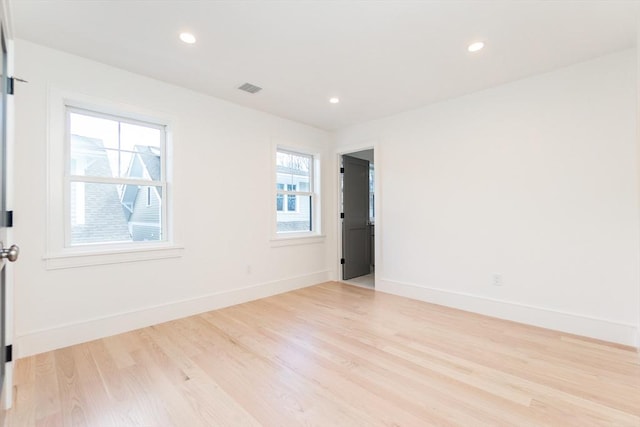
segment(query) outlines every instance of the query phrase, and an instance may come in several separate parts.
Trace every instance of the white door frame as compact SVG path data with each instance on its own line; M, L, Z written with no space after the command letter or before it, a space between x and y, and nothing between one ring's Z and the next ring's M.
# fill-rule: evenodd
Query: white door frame
M6 211L12 211L14 206L14 168L13 164L14 154L14 123L15 111L13 96L9 95L7 99L6 112L6 179ZM7 262L5 266L5 316L6 320L5 327L5 344L9 346L14 344L14 286L13 263ZM13 32L10 9L8 0L0 0L0 20L5 31L7 54L7 76L14 76L14 49ZM3 395L5 401L0 403L5 410L11 408L13 400L13 373L14 361L6 363ZM7 244L14 243L13 228L6 228ZM15 359L16 352L14 348L13 354Z
M342 221L339 216L342 212L342 177L340 171L342 156L361 151L370 150L374 150L374 165L375 171L374 194L375 225L374 244L374 263L375 267L374 284L375 288L381 271L382 252L381 254L381 235L380 231L381 217L381 198L379 172L380 152L378 142L369 140L361 144L344 147L336 152L336 171L337 175L336 188L336 218L338 218L336 229L337 254L336 261L336 276L339 282L343 280L343 271L340 259L342 256L342 242L343 238Z

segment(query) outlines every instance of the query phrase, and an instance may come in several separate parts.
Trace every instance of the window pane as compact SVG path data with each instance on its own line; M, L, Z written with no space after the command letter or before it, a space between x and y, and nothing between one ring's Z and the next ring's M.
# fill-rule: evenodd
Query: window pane
M146 146L136 146L134 152L124 151L121 152L121 176L127 178L131 178L158 181L162 181L161 170L161 161L160 154L155 148Z
M106 177L112 177L117 176L118 170L118 151L105 149L103 142L101 140L85 137L75 135L71 135L71 152L70 175Z
M77 113L70 113L69 119L70 121L70 135L83 137L96 140L101 141L104 148L119 149L118 138L119 131L118 128L118 121L110 119L95 117Z
M132 164L131 163L133 159L134 153L126 151L119 151L118 154L119 158L118 160L119 168L118 177L138 178L135 173L131 173Z
M279 166L278 165L277 172L276 181L277 189L284 189L286 185L290 185L293 181L293 176L292 174L287 172L287 170Z
M288 211L277 211L277 233L312 231L312 196L287 196L293 198L299 209L297 211L289 209Z
M159 150L161 139L161 131L158 129L139 125L135 125L127 123L121 123L120 134L120 150L136 151L136 147L154 147Z
M161 187L94 183L72 182L70 190L71 238L71 245L94 243L124 242L139 241L157 241L163 238L161 231L162 227L161 213L162 209L162 196Z
M71 175L106 177L119 177L162 181L161 155L160 150L162 133L160 129L120 122L116 120L98 118L77 113L70 113L70 131Z
M309 176L310 172L311 162L311 156L297 154L285 153L279 153L284 154L282 157L282 166L289 169L293 174L301 176Z
M296 206L297 196L293 195L288 195L287 198L287 210L290 211L294 211L296 210Z
M308 155L288 153L279 151L277 154L276 162L277 172L277 183L284 184L297 185L301 182L310 182L312 160L312 156Z

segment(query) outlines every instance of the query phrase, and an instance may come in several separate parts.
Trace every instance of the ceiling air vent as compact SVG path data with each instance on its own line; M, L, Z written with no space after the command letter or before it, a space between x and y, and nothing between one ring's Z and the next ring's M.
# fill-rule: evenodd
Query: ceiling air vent
M249 93L254 94L262 90L262 88L249 83L245 83L239 87L237 88L244 91L245 91Z

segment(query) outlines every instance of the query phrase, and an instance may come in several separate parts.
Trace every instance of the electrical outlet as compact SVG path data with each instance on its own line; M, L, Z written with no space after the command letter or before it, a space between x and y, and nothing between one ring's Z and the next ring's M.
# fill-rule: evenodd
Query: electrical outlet
M252 272L252 270L251 265L247 265L247 266L246 270L247 274L251 274Z
M503 279L502 274L496 273L494 273L493 276L493 285L496 286L502 286L503 284Z

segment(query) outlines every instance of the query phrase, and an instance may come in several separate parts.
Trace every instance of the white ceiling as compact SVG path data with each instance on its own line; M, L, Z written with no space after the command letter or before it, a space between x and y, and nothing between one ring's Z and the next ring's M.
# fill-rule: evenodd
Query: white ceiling
M640 3L636 1L346 1L294 1L84 0L12 0L10 4L15 37L69 52L321 128L330 130L385 116L551 70L635 45ZM245 81L265 88L253 96L235 89ZM181 31L192 31L199 41L194 45L186 45L177 39ZM474 40L484 40L487 48L476 54L467 53L466 46ZM341 104L333 105L326 101L331 96L340 96Z

